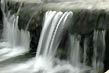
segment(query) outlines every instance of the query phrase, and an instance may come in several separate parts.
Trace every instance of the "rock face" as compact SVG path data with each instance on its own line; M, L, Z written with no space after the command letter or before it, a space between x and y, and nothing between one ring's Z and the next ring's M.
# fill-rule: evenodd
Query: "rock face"
M109 31L106 32L106 37L105 42L106 40L106 44L105 57L105 61L104 59L105 67L105 71L109 69L109 48L108 50L109 46Z
M21 2L32 3L41 3L43 1L41 0L10 0L12 1Z
M2 20L2 12L0 8L0 39L2 36L1 37L2 34L3 25Z
M0 29L2 29L3 28L2 23L2 11L0 9Z
M60 10L64 12L65 11L70 10L74 12L74 15L72 21L73 32L71 33L76 32L80 34L87 34L91 32L95 29L109 29L109 13L108 13L109 11L106 9L91 9L81 8L83 9L76 7L78 8L73 10L73 8L71 9L66 9L65 4L62 8L62 5L58 4L60 5L58 10L58 8L56 8L55 4L51 5L53 4L46 4L48 5L33 3L24 3L22 6L21 10L19 14L20 17L19 22L20 22L19 24L19 28L21 28L26 29L26 25L29 23L30 23L28 27L29 30L34 29L36 26L42 24L39 22L43 22L41 20L43 19L43 15L45 11L49 10L53 10L60 11ZM7 5L9 5L9 9L13 10L12 13L17 12L18 9L20 5L19 1L18 3L14 2L13 3L11 2ZM34 26L35 24L35 27Z

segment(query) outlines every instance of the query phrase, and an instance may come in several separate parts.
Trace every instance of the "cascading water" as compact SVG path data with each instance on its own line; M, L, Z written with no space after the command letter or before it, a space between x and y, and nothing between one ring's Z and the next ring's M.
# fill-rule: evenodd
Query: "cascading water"
M5 0L1 0L2 7L3 17L3 26L4 24L3 31L3 38L1 43L0 44L1 49L0 50L0 61L3 61L10 58L18 56L24 54L29 51L30 40L30 36L28 31L23 30L19 30L18 26L18 22L19 16L18 16L15 14L11 15L10 12L5 12L5 7L6 9L5 4Z
M80 63L80 54L79 56L80 52L80 39L81 37L80 36L75 34L76 35L69 34L69 51L70 49L69 54L70 54L69 57L71 64L75 67L79 67Z
M103 72L104 65L103 64L104 59L105 47L105 32L107 31L104 30L100 31L96 30L95 32L94 30L94 35L93 40L94 44L93 42L94 46L94 50L92 51L94 51L93 60L93 67L94 67L96 72L98 73Z
M104 58L105 46L105 30L95 30L94 33L93 38L93 42L90 44L93 44L93 50L92 48L93 52L93 57L90 57L91 54L88 52L92 52L89 50L89 46L88 45L90 40L89 38L85 38L84 40L83 49L83 54L81 56L81 51L82 48L80 48L80 44L81 39L80 35L74 34L72 35L71 33L69 36L69 45L68 45L70 52L69 50L70 56L69 54L70 58L69 56L70 65L71 64L73 69L71 70L75 69L73 70L75 71L70 73L88 73L86 72L91 73L103 73L103 65L104 67L103 62ZM91 59L90 65L86 64L88 63L89 59ZM81 58L82 57L82 61L81 63ZM83 55L83 58L82 56Z
M97 66L88 66L87 63L87 58L89 54L87 54L88 49L89 47L88 48L88 43L89 39L87 38L84 39L84 43L83 48L84 48L83 57L83 62L80 62L80 57L81 59L80 52L81 50L80 46L81 36L79 35L73 34L75 35L69 34L69 44L68 49L70 50L69 55L69 60L64 61L64 62L58 59L57 61L55 56L56 52L57 47L58 49L59 42L60 42L62 37L62 33L61 31L56 33L55 35L55 31L57 31L57 30L55 27L57 27L59 23L60 25L61 27L58 30L64 29L62 28L65 28L61 26L61 25L62 24L64 20L62 19L66 19L65 20L67 19L62 17L66 17L64 16L68 14L68 12L65 12L63 15L62 12L50 11L48 12L46 12L45 17L44 23L41 35L39 42L36 58L36 63L35 61L36 66L35 67L35 71L38 72L38 71L42 73L59 73L57 72L62 73L84 73L88 72L91 73L95 73L98 71L94 71L97 70L96 67ZM96 53L98 52L95 47L100 47L100 45L96 45L98 41L101 42L101 46L102 46L100 50L105 49L105 40L104 42L105 35L105 31L97 31L97 33L95 31L94 33L94 37L95 39L93 39L94 47L93 46L94 50L93 55L95 58L98 54ZM103 57L104 51L104 50L100 52L103 53L101 57L100 55L100 58ZM92 59L92 65L96 59L95 59L96 58ZM102 65L103 59L98 63ZM48 13L50 17L48 19ZM54 36L55 36L57 35L57 36L55 39ZM60 20L62 20L62 21L60 24ZM50 46L54 46L52 47L50 49ZM95 62L97 63L93 65L95 65L99 62ZM100 67L102 66L98 66L102 69L104 69ZM58 41L55 43L53 42ZM69 12L69 13L73 14L70 12ZM96 34L99 33L101 34ZM98 72L99 70L100 70L99 68ZM96 38L95 37L96 35ZM100 37L97 37L98 36Z
M43 70L43 71L47 73L51 72L53 68L55 55L60 42L64 31L65 31L66 28L69 24L68 20L71 19L71 18L73 14L72 12L64 12L66 13L53 11L49 11L47 12L46 12L45 16L44 23L42 31L39 42L38 49L37 47L38 51L37 49L36 60L35 71Z
M103 59L105 48L105 30L95 30L93 36L93 42L90 44L93 44L93 57L89 57L88 50L89 52L89 41L90 41L89 37L85 37L84 41L81 43L83 43L83 47L82 48L80 44L82 36L75 33L73 34L69 32L68 39L68 44L66 48L67 48L68 52L67 58L66 60L62 60L56 56L59 45L62 39L64 33L70 24L71 23L70 19L71 20L73 16L73 12L69 11L65 12L49 11L48 10L45 14L44 22L41 34L38 45L36 55L36 57L31 59L28 61L10 65L6 67L4 67L0 66L0 73L100 73L101 70L102 72L103 66ZM5 5L4 0L1 0L2 5L3 17L4 15L3 22L4 26L3 33L3 38L1 43L0 41L0 62L4 62L2 61L7 60L10 58L15 57L21 55L23 55L29 51L30 37L29 32L25 30L19 30L18 26L18 22L19 16L18 16L15 14L11 15L10 12L5 13ZM91 58L91 65L87 65L87 59L88 59ZM83 50L83 56L81 59L81 50ZM82 58L82 63L81 61Z

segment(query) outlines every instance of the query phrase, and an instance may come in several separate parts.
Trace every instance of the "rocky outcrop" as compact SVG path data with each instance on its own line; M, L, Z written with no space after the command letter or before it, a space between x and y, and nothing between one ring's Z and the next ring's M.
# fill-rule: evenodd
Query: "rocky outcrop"
M40 25L42 23L38 23L43 17L44 12L48 10L53 10L60 11L60 10L64 12L65 11L70 10L74 12L74 15L72 21L72 25L73 29L72 27L73 32L76 32L80 34L87 34L91 32L95 29L109 29L109 15L108 11L109 13L108 9L103 9L103 7L101 7L101 9L95 7L95 8L90 9L90 7L88 10L86 6L85 8L85 4L83 7L79 6L81 7L76 6L79 4L73 6L74 5L69 6L69 8L65 6L66 5L70 4L68 2L68 4L65 3L65 5L62 5L60 3L55 5L56 4L51 3L50 5L50 3L46 4L30 3L24 3L19 14L20 14L19 17L20 15L19 23L20 21L19 25L20 29L22 26L25 30L26 26L26 24L30 23L29 27L28 25L29 29L34 29L36 26L36 24ZM13 3L13 5L10 1L9 9L16 11L18 10L20 4L19 2L17 3ZM32 21L29 21L30 20Z

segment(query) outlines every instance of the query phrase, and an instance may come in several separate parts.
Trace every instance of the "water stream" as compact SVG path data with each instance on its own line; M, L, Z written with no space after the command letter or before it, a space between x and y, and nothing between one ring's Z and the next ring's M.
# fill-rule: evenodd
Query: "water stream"
M0 42L0 48L1 46L0 51L0 61L3 61L10 58L18 56L24 54L30 50L30 46L29 48L30 42L30 36L29 32L21 29L20 31L18 27L18 22L19 16L18 16L15 14L11 15L10 12L11 11L5 12L5 0L1 0L2 6L3 10L2 8L3 16L3 27L4 25L3 29L3 33L1 34L3 34L3 38L2 39L1 38L2 42Z
M68 42L66 54L67 54L67 58L66 60L62 60L58 57L56 57L58 49L59 49L59 44L60 44L64 34L67 29L68 31L73 16L73 12L71 11L62 12L60 11L47 11L45 14L45 15L42 27L43 27L42 30L39 41L35 57L31 58L27 61L22 61L19 63L13 63L6 65L8 66L2 67L3 66L4 66L6 61L10 60L9 59L18 57L20 55L25 55L25 53L28 53L30 49L30 35L28 31L26 30L21 29L21 31L18 27L18 24L19 16L17 16L15 12L15 14L10 14L10 11L6 12L5 8L5 0L1 0L3 16L3 26L4 24L3 31L3 36L0 43L0 73L100 73L103 69L103 64L105 48L105 30L94 30L93 38L92 42L93 46L93 57L89 57L90 54L88 54L89 50L89 43L90 39L86 37L82 43L83 43L83 47L82 48L80 44L82 35L77 34L76 32L72 34L72 33L69 32L68 34L68 38L67 42ZM91 60L91 65L88 65L86 60L90 58ZM81 53L81 49L83 49L83 58L81 54ZM19 59L20 61L20 58ZM4 64L1 64L2 63Z

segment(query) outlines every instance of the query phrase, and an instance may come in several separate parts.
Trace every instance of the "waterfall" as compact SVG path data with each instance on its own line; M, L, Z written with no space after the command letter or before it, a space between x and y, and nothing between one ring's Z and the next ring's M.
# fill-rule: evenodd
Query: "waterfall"
M44 56L48 56L46 55L51 56L53 55L54 57L57 48L61 39L60 37L62 37L62 34L65 28L66 21L69 15L73 13L71 12L65 12L64 14L61 12L52 11L48 11L47 13L46 11L45 18L45 19L42 31L40 38L37 52L37 56L39 56L41 54ZM49 14L49 18L48 16Z
M5 0L1 0L2 7L3 17L3 27L4 25L3 30L3 35L2 42L0 42L0 48L1 46L0 51L0 61L3 61L8 59L14 57L24 54L28 52L30 48L29 45L30 47L30 35L28 31L20 29L22 30L19 30L18 26L18 22L19 16L15 15L17 14L12 14L11 16L10 11L6 12L5 13L6 9L5 10L6 6L5 8L6 5Z
M93 42L94 48L93 52L94 50L93 59L93 66L96 70L96 72L98 72L103 71L103 67L104 67L103 63L104 59L105 47L105 32L107 31L103 30L98 31L100 30L95 30L94 33Z
M70 60L73 66L78 67L79 67L80 63L80 54L79 56L80 52L80 37L81 39L80 35L75 35L69 34L69 47L70 53L69 51L70 55Z
M82 48L80 46L81 36L76 34L69 34L69 43L68 48L69 46L68 50L69 48L69 60L73 67L78 68L78 70L81 72L78 72L75 70L76 73L87 73L85 72L94 73L98 73L103 72L104 67L103 63L104 59L105 47L105 32L107 31L103 30L95 30L93 36L93 37L91 40L90 37L86 37L82 40L85 40L81 43L83 43L83 49ZM92 58L90 53L93 49L92 55L93 53L93 57ZM93 48L90 48L89 45L92 44L93 46ZM94 41L92 43L88 42L90 41ZM82 53L84 54L81 54L81 51L83 50L83 52ZM88 60L91 59L91 61ZM87 64L90 63L90 65ZM82 58L82 63L81 61ZM79 50L81 49L82 49L82 50Z
M44 22L43 27L39 41L38 47L37 49L36 60L36 64L35 69L40 70L37 68L41 68L42 66L42 69L49 70L51 67L52 69L53 64L53 60L55 57L57 49L62 38L62 36L64 32L66 29L66 28L69 24L70 23L68 22L70 18L71 20L71 18L73 14L72 12L64 12L66 13L61 12L51 11L47 11L45 14Z
M13 63L8 65L10 66L3 67L5 63L4 62L8 61L8 60L13 58L13 59L17 57L19 60L19 56L23 56L30 51L30 34L27 30L19 29L18 24L19 16L15 13L16 14L11 14L9 10L8 12L5 2L7 0L1 0L1 4L3 15L3 23L4 27L3 28L2 39L0 39L0 73L98 73L102 72L103 68L103 64L105 48L105 30L94 30L93 34L91 34L91 38L89 35L82 35L76 32L73 32L73 33L69 30L68 29L71 24L73 16L73 12L71 11L62 12L60 11L49 11L45 12L45 15L42 27L42 30L37 48L36 55L35 57L31 58L30 57L28 61L20 61L20 63ZM63 36L66 31L68 31L68 37L65 46L67 45L68 46L64 48L67 49L65 52L67 56L67 59L61 59L55 55L58 55L58 49L60 49L59 46L62 40ZM92 54L90 54L90 50L92 50ZM26 56L22 58L26 58L28 56ZM4 63L2 66L1 62ZM91 47L90 49L90 45L91 43ZM72 29L71 29L72 31L74 30ZM90 60L90 61L88 60L89 58ZM90 63L90 65L87 64ZM92 55L94 56L89 56Z

